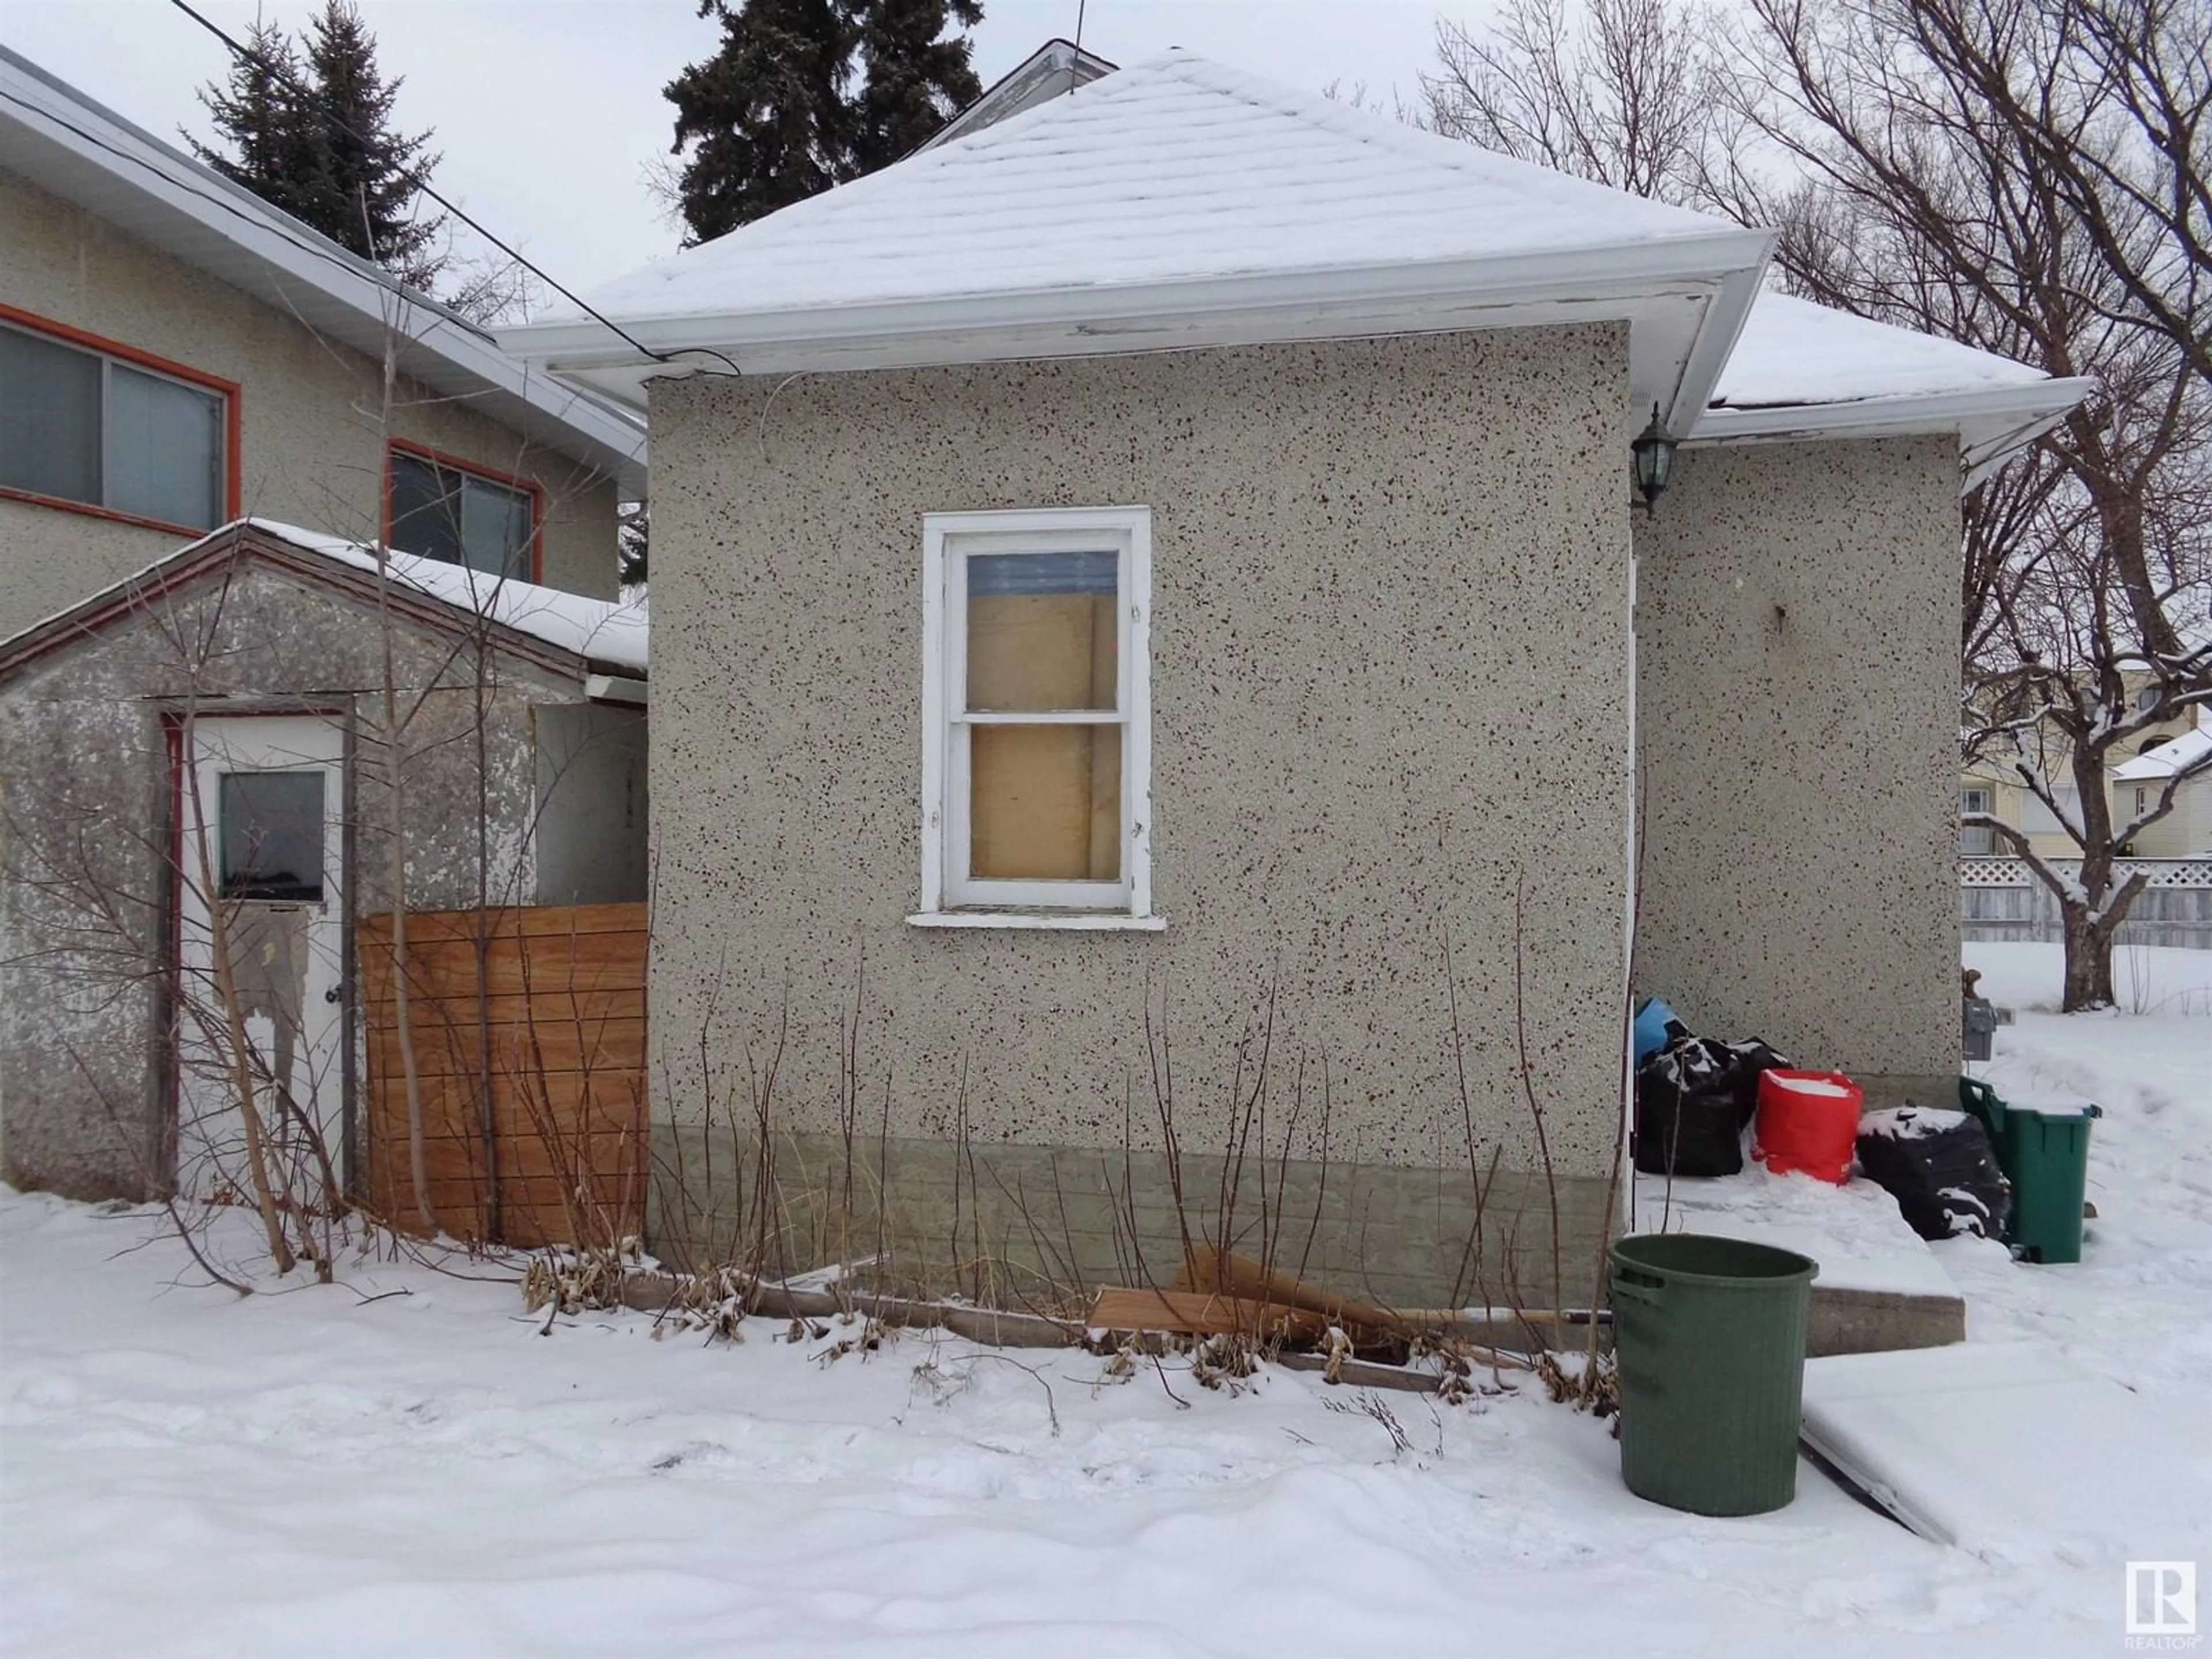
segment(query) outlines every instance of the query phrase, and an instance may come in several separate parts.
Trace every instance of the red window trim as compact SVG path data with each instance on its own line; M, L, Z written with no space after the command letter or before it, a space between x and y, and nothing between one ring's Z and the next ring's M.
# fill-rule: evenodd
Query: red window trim
M392 547L393 477L392 457L401 453L526 495L531 499L532 523L527 580L534 584L542 584L543 547L546 491L538 481L524 474L511 474L408 440L387 439L382 495L382 538L386 547Z
M1 302L0 321L211 390L225 398L225 450L223 523L242 517L242 389L240 383ZM0 497L197 539L220 526L193 527L122 513L106 507L0 485Z

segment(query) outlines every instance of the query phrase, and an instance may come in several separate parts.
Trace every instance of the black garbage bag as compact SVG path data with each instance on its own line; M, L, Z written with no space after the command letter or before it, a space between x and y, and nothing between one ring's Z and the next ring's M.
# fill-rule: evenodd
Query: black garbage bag
M1737 1080L1739 1108L1743 1125L1749 1125L1756 1113L1759 1074L1769 1069L1790 1069L1793 1062L1761 1040L1753 1039L1724 1044L1730 1055Z
M1932 1240L1962 1235L2002 1238L2009 1215L2011 1188L1998 1164L1986 1129L1980 1121L1963 1111L1908 1103L1864 1115L1855 1146L1863 1172L1897 1198L1903 1217L1921 1237Z
M1633 1149L1635 1169L1646 1174L1700 1176L1733 1176L1742 1169L1741 1133L1755 1110L1758 1073L1790 1062L1762 1042L1727 1043L1670 1030L1669 1045L1646 1059L1637 1073L1637 1113Z

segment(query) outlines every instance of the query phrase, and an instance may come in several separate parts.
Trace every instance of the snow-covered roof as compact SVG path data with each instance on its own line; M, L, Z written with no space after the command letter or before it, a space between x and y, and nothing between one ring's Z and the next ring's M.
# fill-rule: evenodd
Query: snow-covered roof
M643 426L617 407L532 371L496 343L489 333L428 296L399 286L390 275L4 46L0 46L0 167L157 248L297 318L327 337L378 357L393 332L399 335L402 372L520 432L534 442L618 479L626 490L642 492L647 457Z
M1711 402L1715 409L1845 402L1876 398L1929 396L2049 383L2050 376L2026 365L1941 337L1869 319L1771 290L1760 293L1730 354Z
M2113 778L2124 781L2160 781L2172 777L2191 766L2202 763L2208 755L2212 755L2212 732L2201 726L2172 739L2112 769Z
M397 588L489 622L625 677L643 677L647 668L648 618L644 603L597 599L395 551L384 561L390 581ZM123 580L0 642L0 662L35 635L74 634L119 602L160 587L164 578L215 545L249 531L284 548L370 576L379 569L379 556L372 546L267 520L248 517L219 527Z
M1949 340L1863 318L1771 290L1759 292L1723 369L1711 403L1691 432L1694 441L1927 431L1942 419L1958 425L1969 471L1994 464L2061 417L2093 388L2090 380L2057 379L2026 365Z
M1379 264L1559 254L1683 240L1742 240L1743 231L1725 221L1628 196L1238 72L1184 52L1169 52L980 131L629 273L586 296L598 311L622 321L1163 283L1276 272L1365 270Z
M629 339L577 312L502 333L502 343L564 376L638 402L647 378L702 370L767 373L1030 357L1614 318L1631 323L1627 431L1643 427L1656 404L1665 428L1694 441L1957 432L1969 483L2071 408L2089 388L1971 349L1759 289L1772 235L1534 166L1176 52L1115 73L617 280L588 297Z
M1624 194L1173 51L635 271L587 295L592 306L655 352L720 352L745 371L1103 351L1346 332L1349 318L1377 332L1409 306L1426 308L1430 327L1494 325L1515 302L1575 302L1577 317L1630 317L1629 299L1644 299L1661 347L1638 373L1639 398L1703 408L1719 363L1696 352L1713 298L1726 290L1747 303L1772 238L1723 219ZM659 364L580 313L501 333L518 353L632 397L646 374L720 367L701 356Z
M598 663L641 672L647 666L648 614L643 603L596 599L414 555L392 551L384 559L389 579L455 608L486 618ZM373 547L257 518L241 521L296 548L367 572L377 571L380 558Z

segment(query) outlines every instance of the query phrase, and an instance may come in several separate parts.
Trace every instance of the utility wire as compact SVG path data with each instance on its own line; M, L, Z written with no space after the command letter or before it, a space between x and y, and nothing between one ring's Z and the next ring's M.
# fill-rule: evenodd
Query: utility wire
M426 168L408 169L406 175L418 191L459 222L639 353L657 362L668 363L686 352L718 359L733 376L744 373L726 355L709 348L690 347L667 353L651 348L542 269L429 184ZM312 96L312 91L290 77L284 68L240 42L185 0L170 0L170 3L219 40L236 58L261 70L299 96ZM368 144L365 136L325 112L320 118L358 143ZM383 273L404 295L405 286L385 271Z

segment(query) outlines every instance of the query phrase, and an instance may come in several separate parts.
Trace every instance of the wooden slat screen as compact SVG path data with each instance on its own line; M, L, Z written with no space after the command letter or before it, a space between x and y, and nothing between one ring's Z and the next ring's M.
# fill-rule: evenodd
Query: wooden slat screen
M647 918L643 904L410 913L407 919L410 1021L421 1088L428 1189L438 1226L455 1236L521 1246L608 1240L641 1228L647 1151L645 1101ZM366 1146L370 1202L397 1225L417 1230L404 1069L392 975L392 916L364 917L357 928L368 1065Z

